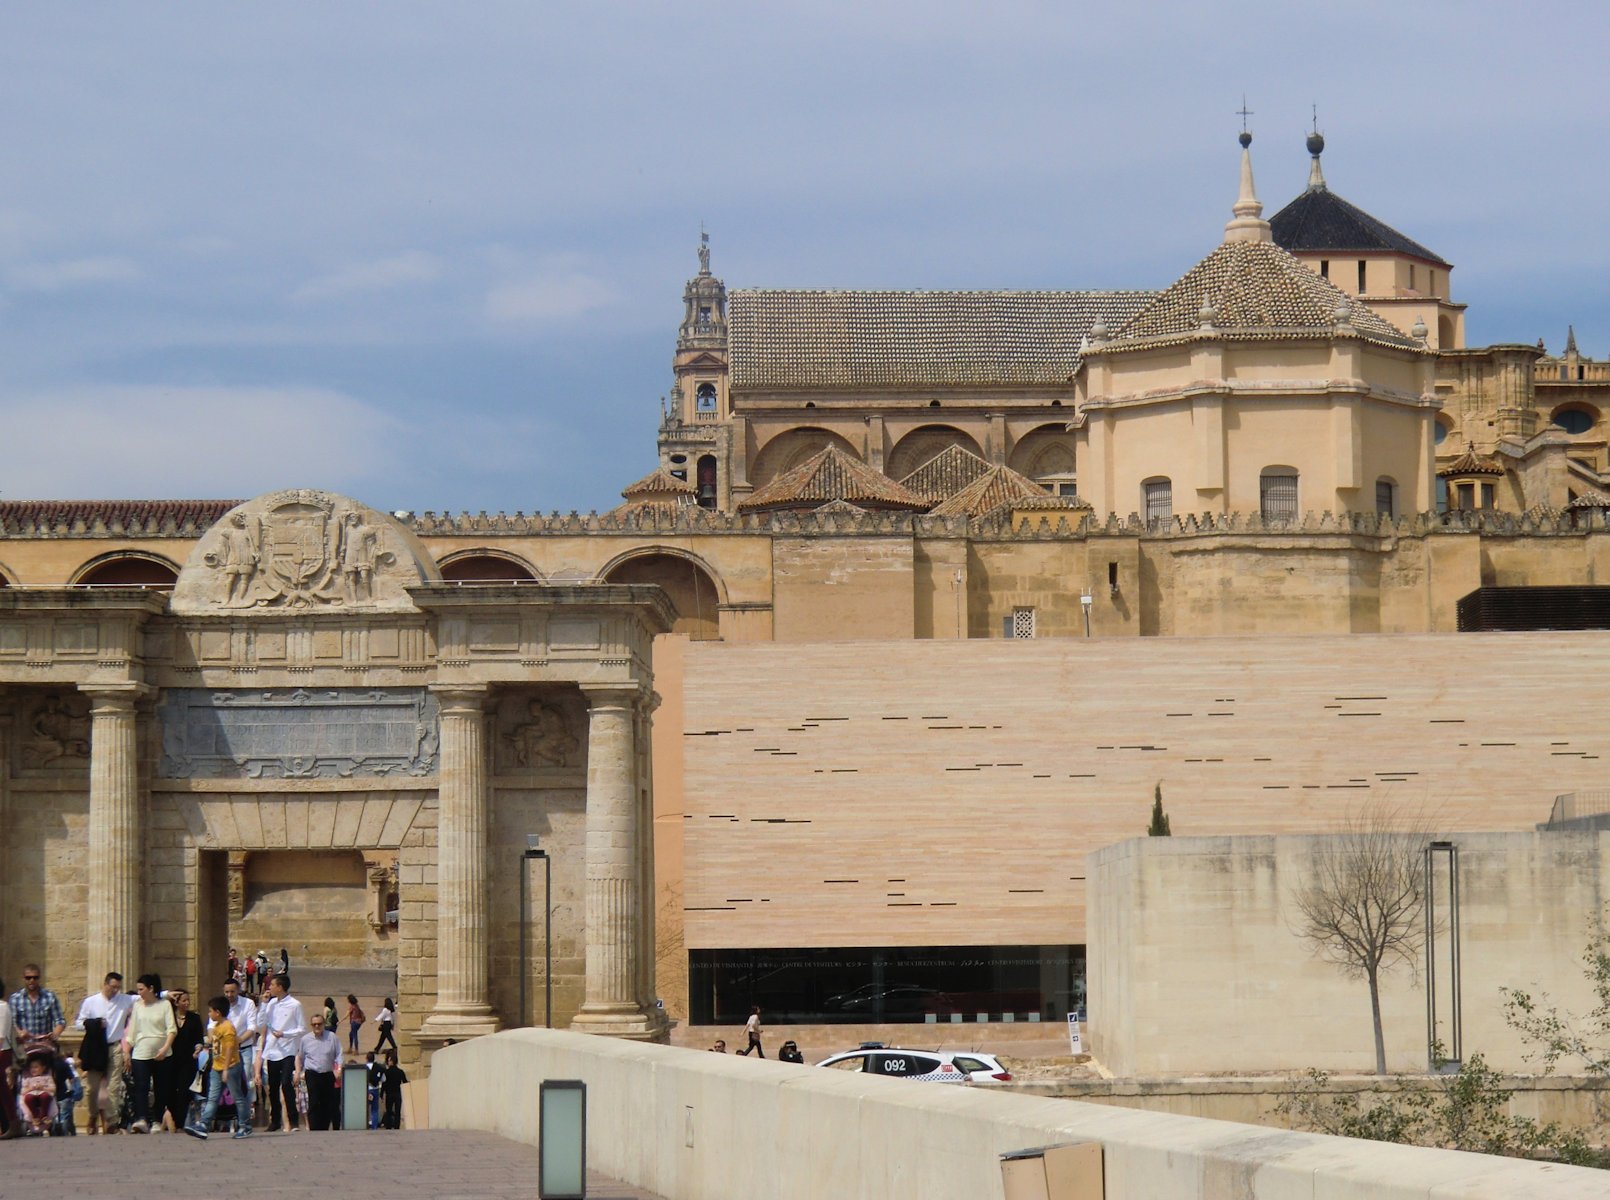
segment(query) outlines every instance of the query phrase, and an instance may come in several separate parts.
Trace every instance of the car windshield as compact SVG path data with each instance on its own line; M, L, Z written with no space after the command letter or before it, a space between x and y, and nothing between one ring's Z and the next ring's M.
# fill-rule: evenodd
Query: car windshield
M839 1060L826 1063L831 1068L844 1071L859 1072L864 1070L865 1062L865 1055L852 1055Z

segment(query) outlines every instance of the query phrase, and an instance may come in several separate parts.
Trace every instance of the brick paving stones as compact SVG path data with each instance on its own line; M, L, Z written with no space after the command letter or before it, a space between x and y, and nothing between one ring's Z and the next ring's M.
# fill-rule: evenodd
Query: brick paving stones
M0 1197L101 1197L143 1195L169 1200L210 1200L256 1194L279 1200L400 1200L424 1196L436 1200L535 1200L538 1156L535 1148L487 1133L444 1131L395 1132L256 1135L240 1142L219 1134L204 1142L175 1134L58 1139L22 1139L0 1142ZM589 1174L589 1200L662 1200L649 1193Z

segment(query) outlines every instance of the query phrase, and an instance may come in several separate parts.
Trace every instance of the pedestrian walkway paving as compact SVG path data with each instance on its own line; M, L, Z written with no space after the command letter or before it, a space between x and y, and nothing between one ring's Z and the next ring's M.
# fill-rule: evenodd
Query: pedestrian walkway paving
M266 1191L277 1200L401 1200L413 1196L436 1200L529 1200L536 1195L538 1160L536 1148L486 1133L446 1131L402 1131L398 1132L262 1134L240 1140L218 1135L203 1143L178 1134L0 1141L0 1196L69 1197L147 1195L166 1200L211 1200ZM652 1194L588 1173L589 1200L663 1200Z

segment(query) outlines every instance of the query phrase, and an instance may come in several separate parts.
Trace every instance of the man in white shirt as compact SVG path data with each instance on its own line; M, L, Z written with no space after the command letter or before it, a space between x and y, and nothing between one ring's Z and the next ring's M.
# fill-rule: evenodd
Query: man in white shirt
M82 1003L75 1022L77 1029L84 1030L89 1019L103 1022L105 1047L103 1052L92 1044L85 1044L79 1053L84 1069L86 1095L89 1101L88 1133L111 1133L118 1129L123 1100L123 1079L126 1069L121 1045L135 998L122 992L123 977L115 971L106 973L101 990L88 996Z
M337 1112L336 1074L341 1062L340 1040L335 1034L325 1029L323 1013L316 1013L309 1018L310 1032L301 1039L296 1053L296 1081L306 1083L308 1095L308 1117L310 1130L325 1131L335 1127Z
M255 1102L257 1092L256 1059L258 1032L258 1005L249 997L243 994L238 980L231 978L223 984L223 994L228 1005L227 1019L236 1031L239 1051L242 1059L242 1072ZM210 1031L214 1023L210 1018L206 1027Z
M268 998L259 1008L257 1025L259 1049L258 1053L259 1091L266 1080L270 1104L270 1132L278 1132L285 1128L282 1118L282 1098L291 1131L299 1130L299 1118L295 1101L294 1072L299 1041L307 1031L302 1004L290 994L288 978L283 974L271 975L265 990Z

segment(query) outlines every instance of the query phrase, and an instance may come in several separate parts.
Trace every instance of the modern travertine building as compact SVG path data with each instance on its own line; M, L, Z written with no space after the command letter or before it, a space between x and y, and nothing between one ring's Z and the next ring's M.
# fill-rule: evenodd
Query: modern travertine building
M854 993L890 994L905 961L1011 961L981 983L954 973L904 994L920 1019L925 990L1042 1015L1077 997L1084 902L1078 856L1125 836L1163 778L1182 833L1320 830L1384 764L1485 829L1526 828L1555 793L1592 786L1599 751L1530 748L1498 778L1457 744L1425 750L1419 727L1352 710L1296 729L1325 780L1281 776L1219 703L1279 664L1284 634L1339 660L1366 634L1416 635L1358 688L1311 667L1312 688L1370 697L1411 670L1474 688L1493 712L1577 711L1589 678L1550 652L1512 693L1457 629L1606 627L1609 365L1524 344L1468 348L1447 262L1328 189L1315 136L1309 188L1266 222L1246 147L1225 240L1168 287L1117 292L727 291L702 244L674 352L675 392L658 429L659 462L605 515L376 514L344 500L0 502L0 677L10 722L2 973L43 956L57 980L99 973L103 957L135 947L171 972L199 968L223 934L244 939L333 907L313 938L330 953L401 964L410 1016L436 1035L518 1019L519 859L527 833L555 846L556 1016L650 1036L653 996L704 1019L745 1008L766 963L728 952L792 952L809 977L780 1011L860 1013ZM257 708L305 710L326 690L352 737L381 739L395 760L374 773L190 756L188 731L236 746L230 694L245 689ZM875 813L927 869L977 885L953 904L896 895L915 874L886 871L884 897L859 894L872 875L845 871L864 813ZM1098 675L1126 720L1055 769L1014 775L1046 741L1067 742L1071 707ZM430 875L436 821L466 795L485 799L483 874ZM649 887L648 849L610 826L631 796L646 832L650 689L658 877L652 902L581 881L637 855L633 887ZM918 754L901 773L875 769L929 743L895 736L901 719L988 735L965 761ZM1232 673L1177 710L1165 690L1174 655L1215 661ZM131 910L91 858L117 845L124 898L131 862L159 872ZM455 940L435 935L431 903L468 904L485 887L487 926L454 918ZM300 601L271 584L322 547L328 576ZM969 672L940 709L900 696L918 676L949 686L952 657ZM138 739L136 755L103 778L95 751L117 729ZM391 743L408 724L439 731L438 759ZM876 706L879 720L824 759L821 729L856 726ZM1203 722L1182 754L1157 735L1188 711ZM99 697L102 677L135 689L115 726ZM1369 769L1382 744L1354 741L1366 718L1405 752ZM986 715L995 701L1036 707L1032 728ZM101 828L112 811L139 822L133 841ZM984 772L1001 811L970 807ZM542 946L531 934L531 993L540 994ZM1020 887L1014 847L1040 856ZM821 965L848 945L875 955ZM244 745L280 724L252 718ZM456 853L484 836L454 826ZM917 642L997 639L991 648ZM1142 676L1163 692L1130 696Z

